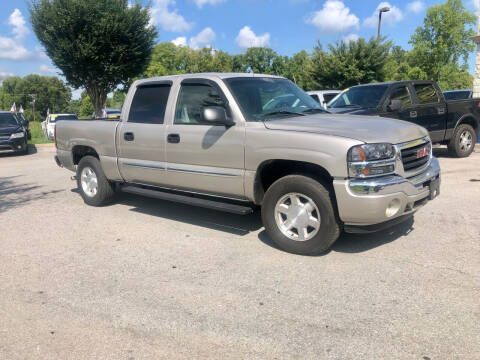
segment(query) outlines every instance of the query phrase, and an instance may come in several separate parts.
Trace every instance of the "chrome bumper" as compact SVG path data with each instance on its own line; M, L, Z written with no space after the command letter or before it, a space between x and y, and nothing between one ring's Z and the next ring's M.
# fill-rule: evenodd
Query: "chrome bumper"
M345 224L354 225L371 225L389 221L398 217L407 215L414 212L421 206L425 204L430 198L430 191L429 184L433 181L440 179L440 167L437 159L432 157L428 166L424 171L410 178L406 178L396 175L376 178L353 180L334 180L334 186L340 218ZM395 205L394 211L391 211L392 204Z

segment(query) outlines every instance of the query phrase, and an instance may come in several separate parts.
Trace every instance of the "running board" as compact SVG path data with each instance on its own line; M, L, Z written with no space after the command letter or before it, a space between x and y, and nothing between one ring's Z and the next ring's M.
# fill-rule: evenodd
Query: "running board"
M241 205L211 200L190 196L156 190L148 189L136 186L127 185L119 188L123 192L138 195L169 201L205 208L231 213L242 215L246 215L253 212L252 207Z

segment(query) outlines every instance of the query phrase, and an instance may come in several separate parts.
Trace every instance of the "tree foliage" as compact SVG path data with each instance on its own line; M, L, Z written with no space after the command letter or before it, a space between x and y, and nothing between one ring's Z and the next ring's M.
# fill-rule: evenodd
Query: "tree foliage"
M9 109L14 102L19 110L20 105L24 108L26 119L33 119L33 101L35 98L35 119L38 120L45 118L48 108L52 112L63 112L67 110L71 97L71 89L60 79L53 76L41 76L36 74L32 74L22 78L18 77L12 77L4 80L0 89L0 103L2 109Z
M143 8L137 2L130 6L126 0L32 0L30 4L30 13L33 30L52 61L62 72L69 84L76 88L84 87L93 102L96 114L100 115L108 93L112 92L120 84L125 84L132 78L143 73L147 66L151 53L156 32L155 28L149 24L150 17L148 8Z
M335 89L343 89L349 86L377 81L384 81L386 76L385 72L385 68L389 55L389 50L392 44L388 41L380 41L373 39L367 41L361 38L356 41L345 42L343 41L336 44L328 46L328 51L324 51L320 43L315 48L312 60L312 79L318 88Z
M428 78L432 80L440 81L442 75L451 70L456 66L458 71L461 71L462 65L466 64L467 58L470 52L474 50L473 42L469 38L476 34L472 27L476 24L476 16L465 8L461 0L448 0L443 4L435 5L428 8L423 26L416 29L409 42L413 47L411 54L411 65L417 66L424 71ZM447 66L449 70L443 68Z

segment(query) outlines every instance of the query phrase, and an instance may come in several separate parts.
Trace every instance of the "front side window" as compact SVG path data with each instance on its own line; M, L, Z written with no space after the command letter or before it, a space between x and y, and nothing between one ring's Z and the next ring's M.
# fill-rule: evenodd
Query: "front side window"
M139 86L136 90L130 109L128 118L128 122L152 124L164 124L164 117L171 86L170 84L154 84L150 85Z
M402 106L405 107L410 106L412 103L411 97L407 87L403 86L398 88L394 90L393 91L390 97L390 100L399 100L402 102Z
M319 103L320 103L320 99L319 99L318 95L314 94L310 94L311 98L318 102Z
M439 102L439 99L436 91L433 85L429 84L418 84L414 85L418 100L422 104L434 103Z
M238 103L247 121L262 121L268 119L305 115L306 112L326 112L319 103L293 83L288 80L280 78L266 78L239 77L235 78L225 79Z
M187 84L182 84L176 108L174 124L194 125L209 124L202 121L203 108L209 106L220 106L225 107L225 104L216 87L206 84L185 83Z

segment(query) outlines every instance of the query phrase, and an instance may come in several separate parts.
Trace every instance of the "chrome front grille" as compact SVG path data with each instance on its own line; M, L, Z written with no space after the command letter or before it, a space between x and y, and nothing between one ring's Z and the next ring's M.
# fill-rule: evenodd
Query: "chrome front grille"
M414 146L403 148L401 151L401 158L403 166L405 172L409 172L414 171L423 167L427 165L430 159L431 155L431 141L425 141Z

